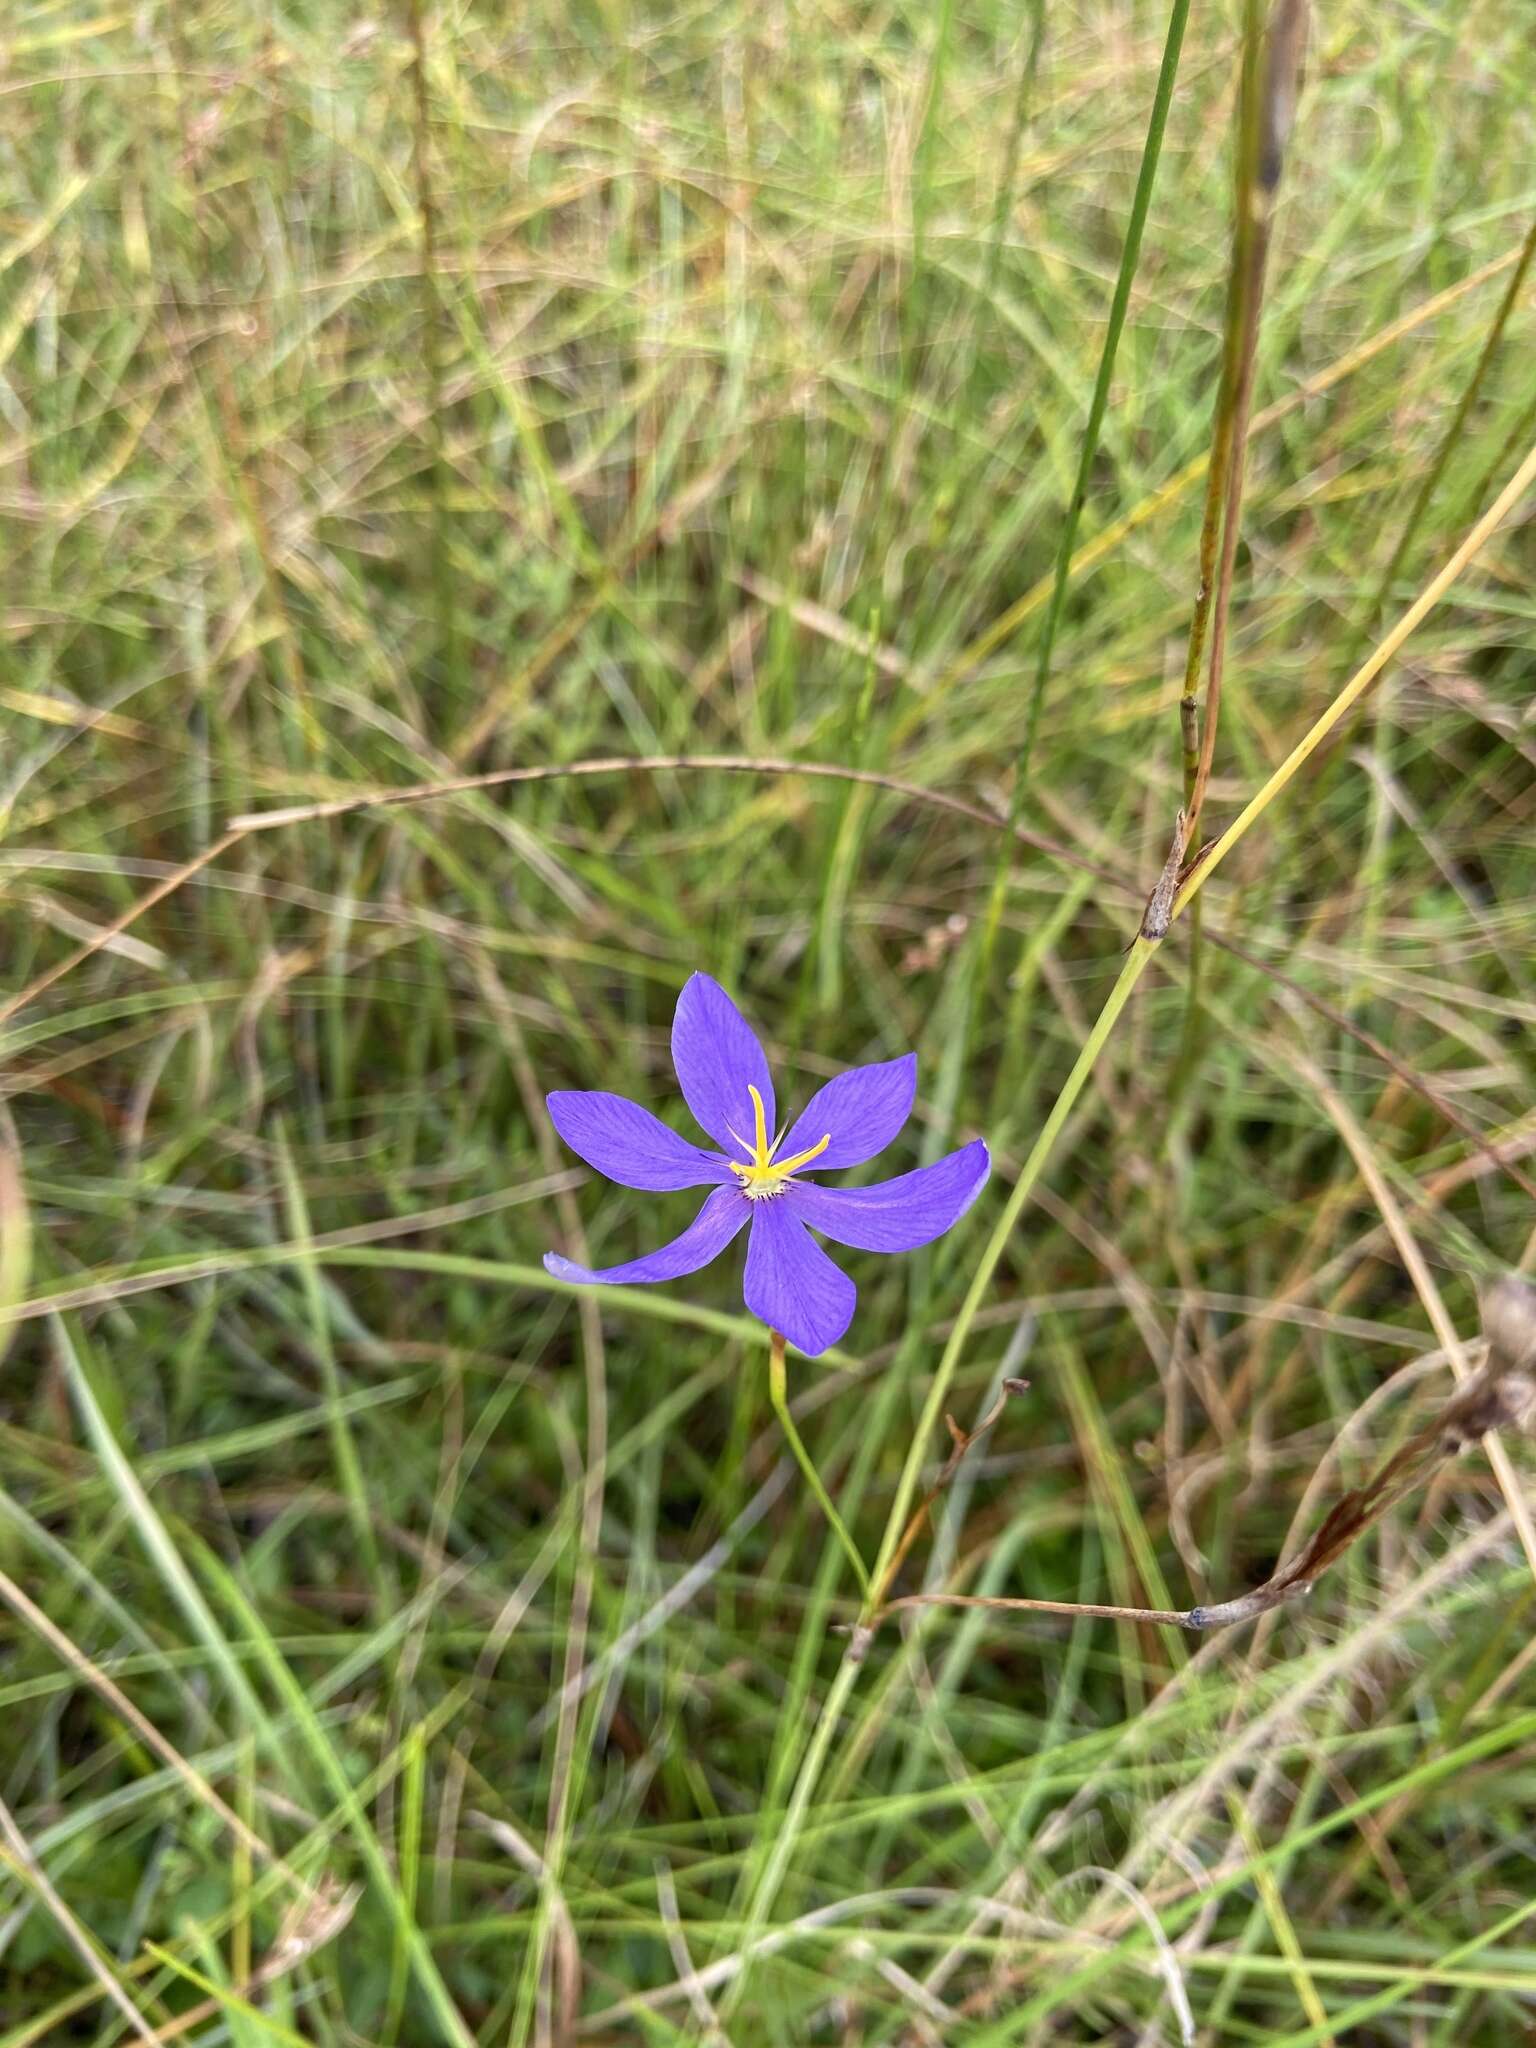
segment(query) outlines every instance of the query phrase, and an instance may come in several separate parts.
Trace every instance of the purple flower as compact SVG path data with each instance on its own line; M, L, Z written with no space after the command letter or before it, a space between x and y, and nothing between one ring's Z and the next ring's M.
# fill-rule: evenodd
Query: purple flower
M915 1091L915 1055L849 1070L819 1089L797 1119L775 1137L775 1093L764 1051L729 995L710 977L695 972L680 993L672 1027L672 1060L687 1107L719 1150L697 1148L628 1099L606 1092L556 1091L547 1098L552 1120L568 1147L620 1186L653 1192L712 1187L695 1219L677 1239L638 1259L596 1272L550 1252L543 1261L550 1274L578 1283L629 1284L673 1280L703 1268L749 1227L743 1294L749 1310L811 1357L836 1344L850 1324L856 1301L855 1285L810 1236L810 1229L846 1246L888 1254L911 1250L935 1240L955 1223L978 1194L991 1169L987 1146L979 1139L927 1167L865 1187L828 1187L803 1174L859 1165L887 1147L908 1119Z

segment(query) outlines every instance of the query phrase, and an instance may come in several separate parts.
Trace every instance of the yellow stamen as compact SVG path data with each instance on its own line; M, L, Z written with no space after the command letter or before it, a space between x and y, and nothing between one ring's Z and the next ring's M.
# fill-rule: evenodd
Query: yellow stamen
M781 1193L793 1172L821 1155L831 1143L831 1134L824 1135L816 1145L788 1160L776 1160L775 1154L787 1127L782 1127L769 1144L765 1108L757 1087L747 1084L754 1108L754 1139L750 1147L732 1127L731 1135L751 1157L748 1162L730 1162L732 1171L739 1177L743 1192L753 1199L768 1198Z
M820 1156L831 1144L830 1133L823 1136L816 1145L789 1159L774 1162L774 1172L789 1174Z
M765 1109L760 1093L755 1086L749 1084L748 1090L753 1102L755 1127L754 1164L765 1168L771 1159L771 1152L767 1144Z

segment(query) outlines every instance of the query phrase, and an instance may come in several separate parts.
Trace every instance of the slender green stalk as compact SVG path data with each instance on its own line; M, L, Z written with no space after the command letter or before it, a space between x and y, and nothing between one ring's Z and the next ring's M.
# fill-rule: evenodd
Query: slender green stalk
M1015 799L1027 780L1043 702L1050 675L1055 642L1064 607L1077 532L1099 443L1156 179L1189 11L1189 0L1174 0L1107 324L1080 453L1078 469L1058 543L1051 594L1042 630L1023 737L1017 760Z
M1160 159L1191 0L1174 0L1107 324L1083 438L1076 477L1059 538L1050 597L1042 629L1023 733L1017 754L1009 815L1010 826L1019 820L1067 592L1077 532L1098 447ZM984 987L1006 902L1013 852L1011 838L1003 838L985 916L978 936L976 990Z
M989 292L995 287L1008 218L1012 205L1019 160L1044 38L1045 13L1044 0L1030 0L1031 23L1027 46L1019 67L1010 122L994 204L986 277Z
M1009 1239L1063 1129L1135 987L1157 951L1158 942L1138 937L1126 956L1119 975L1028 1154L974 1272L928 1392L890 1510L872 1578L879 1586L905 1526L933 1435L976 1316Z
M1536 252L1536 221L1533 217L1515 267L1487 333L1474 368L1416 492L1389 559L1369 601L1359 618L1347 660L1352 663L1371 632L1375 629L1455 449L1462 444L1467 422L1481 393ZM1359 922L1362 956L1373 952L1379 930L1388 869L1392 812L1388 792L1396 754L1393 691L1389 685L1377 698L1372 713L1375 771L1371 793L1371 817L1360 877L1362 901ZM1359 987L1351 991L1350 1009L1357 1007ZM1335 761L1347 750L1340 748L1334 751Z
M817 1501L830 1524L851 1564L867 1602L872 1590L871 1577L849 1531L825 1487L815 1465L796 1428L788 1404L786 1370L786 1338L775 1329L770 1333L769 1356L769 1382L770 1400L794 1455Z
M1406 558L1455 448L1461 444L1466 422L1481 393L1536 252L1536 218L1532 220L1519 253L1519 257L1488 330L1473 371L1418 488L1401 531L1360 626L1360 642L1372 630L1390 595L1392 586Z

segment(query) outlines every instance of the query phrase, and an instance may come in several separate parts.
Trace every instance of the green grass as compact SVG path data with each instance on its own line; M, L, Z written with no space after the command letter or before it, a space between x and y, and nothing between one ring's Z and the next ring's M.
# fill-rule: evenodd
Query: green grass
M339 2048L620 2041L843 2044L1153 2042L1413 2044L1523 2042L1536 1996L1536 1593L1500 1478L1473 1452L1278 1618L1208 1639L1113 1620L909 1609L849 1658L859 1586L771 1411L766 1333L744 1315L731 1261L680 1286L583 1298L542 1271L548 1247L625 1259L682 1226L689 1202L601 1185L558 1147L540 1106L549 1087L612 1086L676 1117L666 1032L677 988L699 966L735 989L798 1095L850 1063L919 1051L919 1112L890 1172L985 1133L998 1171L958 1230L906 1261L849 1254L860 1312L837 1354L787 1363L795 1426L876 1576L950 1446L1012 1373L1031 1380L955 1476L896 1588L1178 1607L1252 1587L1451 1387L1436 1323L1475 1340L1477 1281L1529 1256L1536 994L1530 499L1490 534L1338 732L1246 825L1202 885L1198 1002L1186 917L1156 949L1133 943L1185 786L1178 711L1224 345L1244 9L1191 9L1163 131L1154 115L1166 9L973 5L379 8L19 0L0 24L0 515L3 519L5 1096L0 1112L0 1801L0 2048L158 2039ZM1518 8L1349 5L1320 14L1269 251L1220 724L1201 833L1217 841L1495 502L1536 437L1528 236L1536 59ZM507 769L539 777L222 836L231 817ZM673 765L553 773L603 756Z

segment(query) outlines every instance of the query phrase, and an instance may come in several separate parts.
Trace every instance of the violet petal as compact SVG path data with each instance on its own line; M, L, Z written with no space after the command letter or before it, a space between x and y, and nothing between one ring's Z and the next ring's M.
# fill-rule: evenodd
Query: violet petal
M852 1318L857 1298L855 1285L813 1240L781 1196L755 1204L745 1268L744 1294L747 1307L771 1328L779 1331L805 1355L814 1357L842 1338Z
M793 1158L830 1134L833 1142L814 1162L814 1171L854 1166L874 1157L895 1139L908 1119L914 1098L917 1066L916 1055L909 1054L894 1060L850 1069L819 1088L790 1129L778 1150L781 1157Z
M601 1091L554 1091L546 1099L552 1121L565 1144L583 1160L612 1181L629 1188L650 1191L670 1191L696 1186L731 1183L726 1160L707 1154L668 1128L647 1110L621 1096Z
M791 1182L780 1198L801 1220L834 1241L860 1249L885 1253L905 1252L931 1242L950 1228L971 1204L989 1176L990 1160L985 1141L977 1140L933 1164L867 1187L832 1188L797 1179Z
M774 1127L775 1099L768 1064L758 1040L725 990L707 975L695 972L684 986L677 1003L672 1030L672 1056L681 1090L696 1121L732 1157L743 1157L738 1138L750 1149L754 1126L754 1108L747 1087L755 1086L761 1096L770 1137Z
M577 1283L640 1284L672 1280L694 1272L709 1264L748 1223L752 1205L735 1187L719 1187L708 1197L692 1223L678 1238L650 1253L629 1262L603 1269L588 1269L555 1253L545 1254L544 1268L557 1278Z

